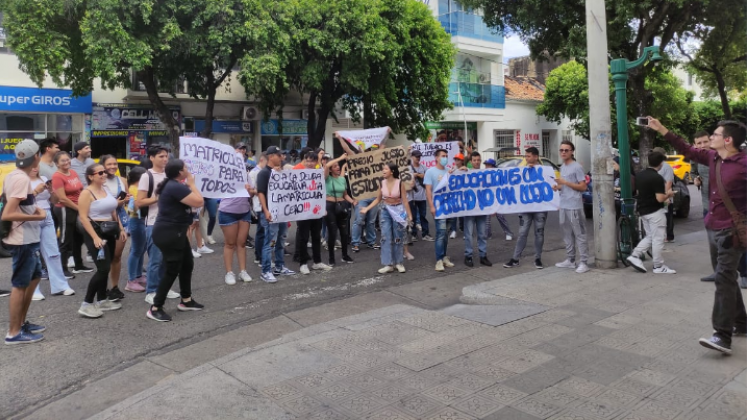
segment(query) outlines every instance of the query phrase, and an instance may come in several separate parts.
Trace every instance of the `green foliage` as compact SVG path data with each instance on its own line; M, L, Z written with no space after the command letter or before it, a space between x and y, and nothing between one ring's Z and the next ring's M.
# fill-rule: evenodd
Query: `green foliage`
M388 125L396 132L417 133L425 121L438 118L443 110L450 107L448 100L448 82L453 61L454 50L449 37L434 18L426 6L415 0L290 0L283 3L278 23L288 37L262 62L249 62L249 57L243 58L240 79L248 94L258 99L266 117L275 111L282 119L282 111L291 89L306 95L305 104L310 116L308 121L309 145L313 147L322 142L327 116L337 117L335 106L338 102L358 120L362 112L368 126Z
M586 68L580 63L572 61L557 68L550 73L546 81L546 88L544 100L537 108L536 112L550 121L558 123L564 118L570 119L573 129L581 136L588 139L590 129L589 120L588 78ZM696 126L698 121L696 112L692 105L692 93L682 88L678 79L667 68L659 67L654 70L646 80L646 90L653 98L650 115L657 116L665 125L674 129ZM629 101L627 112L630 123L628 130L632 147L637 147L638 139L641 128L633 124L636 117L640 116L634 104ZM617 143L616 110L614 99L614 85L610 82L610 103L613 139L613 143Z

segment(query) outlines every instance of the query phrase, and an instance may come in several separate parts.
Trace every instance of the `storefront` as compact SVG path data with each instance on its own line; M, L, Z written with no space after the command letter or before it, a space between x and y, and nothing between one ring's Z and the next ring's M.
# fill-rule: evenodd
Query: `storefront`
M260 121L261 131L261 150L265 150L270 146L276 146L284 150L299 150L307 145L308 140L307 127L307 120L283 120L281 121L274 119L266 121Z
M72 90L60 89L45 89L20 87L0 86L0 161L14 160L14 145L25 139L34 139L39 140L52 137L59 141L62 150L70 151L74 143L83 140L87 140L86 131L87 114L91 113L92 105L91 94L81 97L72 97Z
M222 143L234 145L241 142L253 148L254 141L254 122L250 121L232 120L213 120L211 130L213 139ZM194 120L194 132L199 133L203 131L205 127L205 120Z
M94 157L104 154L112 154L119 158L137 159L145 153L146 144L169 143L167 127L160 120L152 107L145 105L115 104L98 104L93 104L91 120L91 146ZM177 123L181 125L181 111L179 107L169 106L170 110Z

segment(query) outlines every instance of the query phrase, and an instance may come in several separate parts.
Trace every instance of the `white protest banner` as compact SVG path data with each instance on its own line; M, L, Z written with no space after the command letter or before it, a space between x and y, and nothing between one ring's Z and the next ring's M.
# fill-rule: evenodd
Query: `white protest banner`
M528 212L557 211L559 206L559 194L551 188L555 184L553 167L517 167L505 169L486 169L454 172L443 178L434 192L434 206L436 210L436 219L441 219L466 216L491 215L495 213L507 214Z
M361 130L355 130L339 131L336 133L346 140L352 145L356 147L361 151L365 150L375 145L380 145L383 140L387 137L389 131L389 127L379 127L381 128L376 128Z
M271 215L273 223L294 221L320 218L326 215L326 188L324 180L324 171L320 169L302 169L300 170L287 170L279 171L273 170L268 186L268 209Z
M194 175L196 184L205 198L217 198L250 197L245 187L248 182L248 176L243 157L235 152L233 147L213 140L197 137L180 137L180 159L184 161L190 172Z
M348 169L347 176L352 194L352 197L358 200L362 200L377 197L383 169L387 163L392 162L398 166L400 173L400 180L404 183L413 179L409 169L410 162L407 153L402 146L392 148L382 149L356 154L347 158Z
M445 168L450 169L454 166L454 159L459 152L459 145L457 141L452 142L426 143L414 143L412 146L412 150L419 150L422 154L420 161L420 164L424 166L428 169L436 166L436 161L435 154L436 150L441 149L447 150L448 154L448 163Z

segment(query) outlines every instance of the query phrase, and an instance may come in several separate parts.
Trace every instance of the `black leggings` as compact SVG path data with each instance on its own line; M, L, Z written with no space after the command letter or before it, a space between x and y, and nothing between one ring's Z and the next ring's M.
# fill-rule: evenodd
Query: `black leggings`
M93 254L96 270L89 282L84 301L90 304L94 302L94 296L96 296L98 301L102 301L108 298L106 294L109 274L111 269L111 259L115 252L117 237L103 235L99 228L93 223L95 231L100 238L107 241L104 247L104 253L105 257L102 261L98 259L98 250L95 246L92 238L84 229L82 235L88 249L92 250L96 250ZM76 232L79 230L76 228Z
M81 247L84 242L84 237L82 232L77 228L76 224L78 217L78 211L72 209L67 207L54 207L53 212L59 223L60 233L60 238L59 238L61 258L63 266L66 270L66 265L69 258L72 254L75 263L75 267L79 268L83 266ZM96 248L91 248L86 241L86 245L90 251Z
M191 279L194 266L194 261L191 247L187 233L188 226L181 226L157 224L153 226L152 236L154 244L161 250L165 267L165 273L158 286L153 306L159 308L163 307L168 293L178 276L179 277L180 293L182 300L191 297Z
M349 212L342 212L336 215L336 203L334 202L327 201L325 221L328 229L328 239L327 243L329 255L329 260L330 264L335 264L335 242L337 238L337 234L339 229L341 245L342 246L341 251L343 257L348 257L349 229L348 222L349 216Z

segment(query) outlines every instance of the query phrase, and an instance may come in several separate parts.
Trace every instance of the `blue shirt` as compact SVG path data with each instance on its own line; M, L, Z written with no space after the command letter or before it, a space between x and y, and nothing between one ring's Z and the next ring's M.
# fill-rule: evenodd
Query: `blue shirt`
M438 185L441 181L448 173L448 169L439 169L436 167L432 167L426 171L424 181L424 185L432 185L432 192L436 192Z

